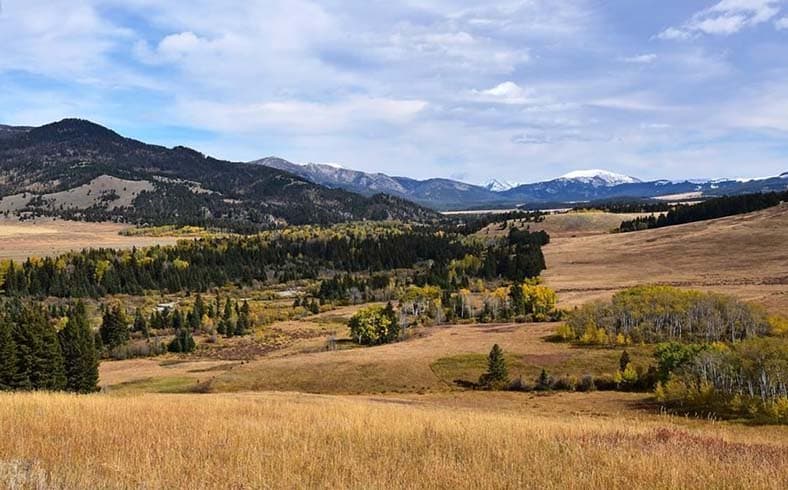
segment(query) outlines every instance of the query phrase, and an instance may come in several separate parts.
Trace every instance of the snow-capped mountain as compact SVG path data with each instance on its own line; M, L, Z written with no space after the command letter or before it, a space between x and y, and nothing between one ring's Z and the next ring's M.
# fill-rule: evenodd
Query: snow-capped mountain
M346 190L369 196L376 194L383 193L406 199L438 209L444 209L467 206L483 205L499 200L498 194L483 187L448 179L437 179L418 180L405 177L390 176L380 173L371 173L343 168L336 164L318 164L312 163L300 165L275 157L267 157L250 163L264 165L289 172L310 181L324 186Z
M641 180L628 176L605 170L597 169L592 169L588 170L580 170L571 172L561 176L559 179L576 181L597 186L605 186L609 187L624 184L630 184L642 182Z
M502 192L511 189L523 184L519 182L495 179L492 179L483 186L487 189L494 192Z
M383 193L406 199L439 210L450 210L528 205L576 203L615 199L645 199L691 192L706 195L716 195L784 190L788 188L788 172L778 177L755 180L737 180L733 179L680 181L660 180L645 182L633 177L599 169L573 171L552 180L526 184L518 184L500 179L492 179L483 187L453 180L436 178L424 180L392 176L381 173L370 173L343 168L336 164L295 164L279 158L270 157L253 162L289 172L320 185L347 190L368 196Z

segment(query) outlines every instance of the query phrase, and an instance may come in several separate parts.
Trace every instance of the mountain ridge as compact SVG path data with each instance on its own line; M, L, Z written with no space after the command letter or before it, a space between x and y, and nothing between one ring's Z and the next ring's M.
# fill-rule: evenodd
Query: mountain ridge
M326 188L285 171L263 166L219 160L183 146L167 148L127 138L103 126L82 119L66 119L35 128L3 127L6 136L0 139L0 211L27 216L48 215L79 219L126 221L143 224L201 224L248 230L291 224L326 223L368 219L435 219L435 213L398 198L385 195L362 196L337 189ZM112 203L124 200L129 189L119 181L148 182L132 198L129 206L116 206ZM96 189L98 179L103 176L113 177L99 181L105 187Z
M439 210L459 210L483 207L512 207L524 205L555 204L569 204L611 199L644 199L690 193L712 196L726 193L754 192L784 189L787 184L778 177L755 180L737 180L733 179L672 181L664 179L651 181L643 181L637 178L601 169L577 170L548 181L511 185L492 178L485 187L449 179L436 178L421 180L405 177L394 177L381 173L371 173L315 163L300 165L275 157L269 157L249 163L263 165L267 164L290 171L308 180L330 187L340 188L365 195L376 192L385 192Z

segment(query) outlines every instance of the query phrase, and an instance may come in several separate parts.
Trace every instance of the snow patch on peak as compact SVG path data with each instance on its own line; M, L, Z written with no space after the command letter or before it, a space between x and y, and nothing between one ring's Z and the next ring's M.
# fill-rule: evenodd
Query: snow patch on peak
M496 179L492 179L486 183L484 187L489 190L495 192L501 192L506 191L519 186L522 183L510 181L503 181Z
M588 170L581 170L570 172L558 178L564 180L572 180L587 183L609 186L632 183L637 183L641 182L639 179L605 170L597 169L592 169Z

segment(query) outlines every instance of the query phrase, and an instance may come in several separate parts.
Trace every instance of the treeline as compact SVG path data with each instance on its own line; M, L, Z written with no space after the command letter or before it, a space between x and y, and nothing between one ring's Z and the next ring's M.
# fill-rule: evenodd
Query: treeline
M689 290L684 290L666 286L639 286L615 294L611 302L596 302L585 305L569 313L566 323L559 328L558 335L564 339L586 344L605 345L624 345L632 343L655 343L669 341L694 342L734 342L767 334L770 328L765 311L726 295Z
M462 215L454 218L455 228L457 232L469 235L477 232L493 224L500 224L505 229L506 225L511 221L518 221L523 224L528 223L539 223L544 221L545 217L545 213L538 211L523 211L518 210L501 213L473 214Z
M619 201L607 202L593 203L589 205L573 207L573 211L602 211L617 214L640 213L653 213L666 212L671 209L671 204L664 202Z
M717 416L756 418L769 422L788 423L788 338L757 338L730 345L720 343L695 345L668 344L660 347L657 354L668 362L662 362L660 371L668 374L656 390L658 400L677 410L716 414Z
M691 205L681 204L671 209L665 214L654 216L639 217L629 221L622 222L619 228L619 232L629 232L719 218L752 212L775 206L788 200L788 191L779 193L761 193L719 197Z
M20 265L9 263L2 284L6 294L12 296L100 297L109 294L142 294L146 289L173 292L185 290L202 291L229 283L248 285L256 281L267 282L317 278L320 271L371 272L413 267L419 264L429 264L421 280L449 284L449 263L469 255L484 257L481 275L488 278L500 277L515 280L538 276L545 267L541 246L549 242L547 233L511 230L507 238L487 247L454 234L430 227L390 226L375 226L367 228L360 224L357 229L347 226L323 229L307 227L303 230L264 233L252 236L216 238L180 242L175 246L127 250L93 249L54 258L29 259Z
M99 354L93 332L90 327L84 303L78 302L66 310L63 317L53 316L50 311L38 304L25 304L18 300L3 302L0 312L0 390L35 390L68 391L80 393L97 391Z

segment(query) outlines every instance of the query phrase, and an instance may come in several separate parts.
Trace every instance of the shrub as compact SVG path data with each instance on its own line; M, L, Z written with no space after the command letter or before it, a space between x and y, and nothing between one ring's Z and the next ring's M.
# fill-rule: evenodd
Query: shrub
M351 335L358 344L365 345L378 345L393 342L400 336L400 328L398 320L390 302L385 308L378 306L374 306L362 309L352 316L348 324L351 331Z
M554 381L552 385L552 389L562 391L575 391L577 387L577 379L572 376L562 376Z
M597 389L593 376L587 374L583 376L580 380L579 384L577 385L576 390L580 392L591 392Z

